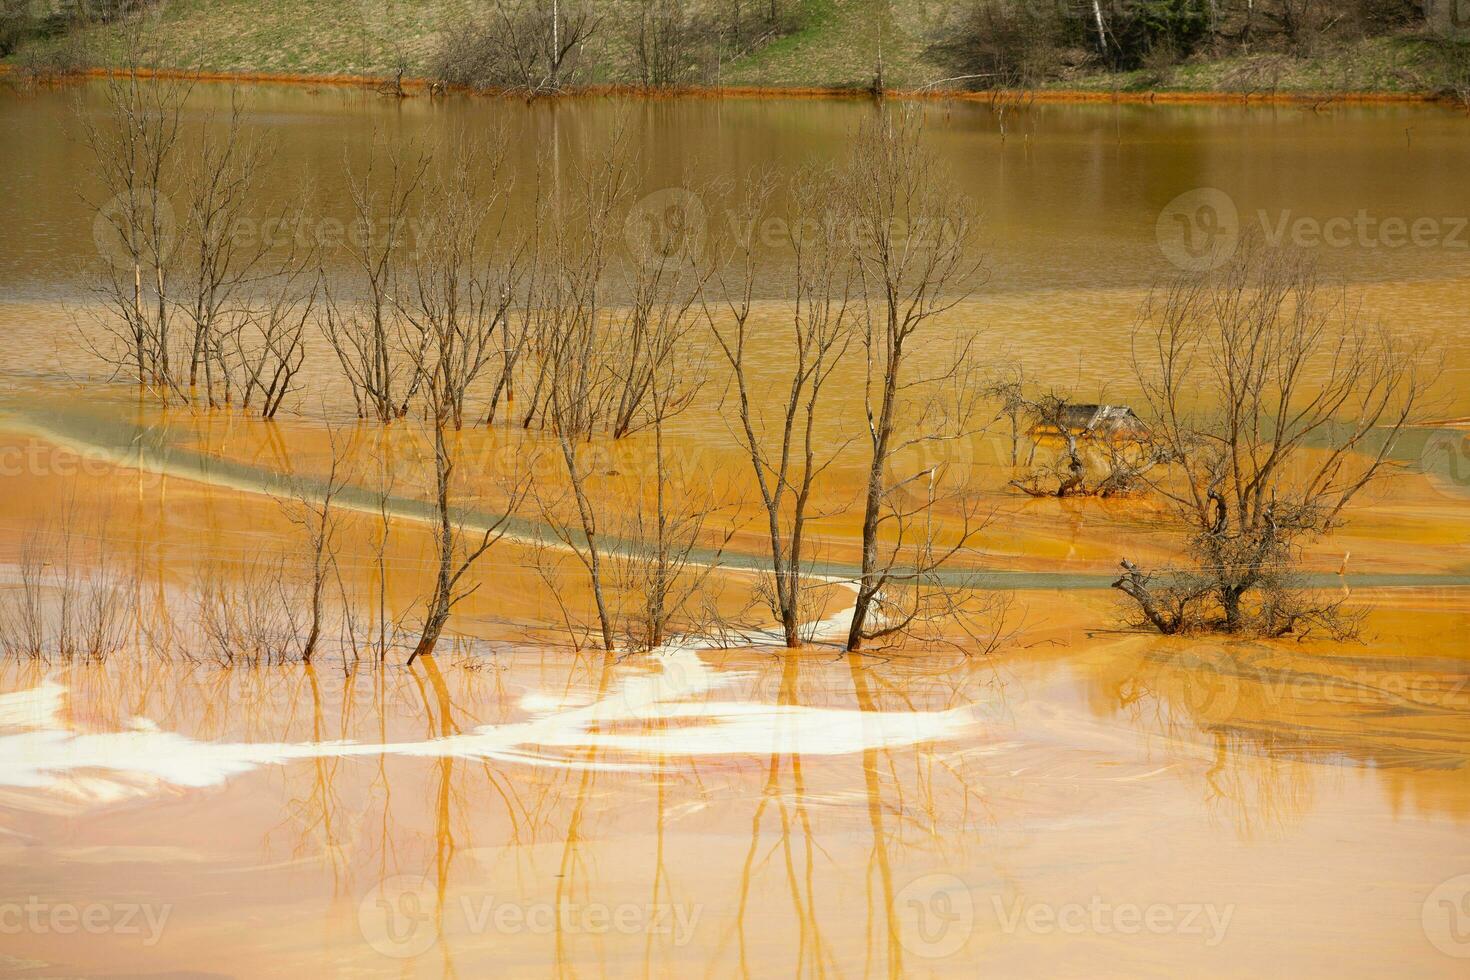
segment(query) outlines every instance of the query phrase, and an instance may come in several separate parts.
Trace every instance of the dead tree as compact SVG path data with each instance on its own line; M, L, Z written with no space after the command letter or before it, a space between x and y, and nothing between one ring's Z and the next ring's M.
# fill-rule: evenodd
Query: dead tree
M1123 576L1113 585L1136 602L1145 622L1164 633L1201 629L1280 636L1319 627L1336 632L1343 624L1335 603L1313 598L1295 586L1302 545L1341 526L1345 507L1369 484L1391 471L1393 447L1423 400L1428 383L1415 354L1384 329L1366 323L1350 299L1325 287L1310 261L1247 241L1235 259L1215 276L1181 279L1146 304L1135 331L1134 359L1155 439L1168 450L1180 478L1153 480L1152 488L1174 504L1173 526L1186 541L1183 567L1150 573L1125 560Z
M523 247L507 233L503 182L500 174L505 150L502 142L482 143L463 140L441 175L427 188L423 226L433 229L432 239L419 244L411 268L411 285L392 301L403 326L411 372L418 379L433 377L454 429L463 429L467 399L499 353L510 329L509 311L521 279ZM482 194L476 188L488 181L494 189Z
M474 18L444 38L435 59L437 73L448 82L480 88L514 89L534 94L558 91L573 79L580 53L600 28L601 20L590 4L559 0L543 5L528 0L496 0L485 19Z
M405 416L420 386L422 350L405 346L395 303L402 273L403 249L407 245L417 192L430 162L426 155L411 160L399 150L389 154L385 163L375 148L360 176L347 167L349 192L356 234L347 236L347 251L354 269L353 282L334 284L323 268L325 333L352 392L358 416L387 423Z
M698 469L674 467L667 441L667 426L690 402L690 393L699 386L682 373L679 360L661 361L650 384L644 422L652 440L652 473L642 472L617 530L625 543L622 552L613 557L613 580L624 602L620 629L632 649L651 650L664 644L677 624L690 624L702 613L701 604L724 549L736 530L735 522L728 522L709 553L695 560L696 552L712 530L712 520L721 508L720 494L709 475Z
M482 227L488 213L493 215L500 201L499 176L500 143L482 147L465 142L446 173L429 187L429 214L435 218L435 241L422 243L414 268L413 306L394 301L409 325L409 360L414 380L407 395L420 389L431 439L436 552L436 576L421 637L408 662L433 652L454 607L479 587L463 583L475 564L503 535L528 490L528 467L494 475L499 489L498 513L474 534L462 533L452 507L459 438L468 394L493 357L496 332L503 325L518 272L519 247L500 241L501 225L493 221L489 240ZM487 171L498 188L490 198L475 194L473 179Z
M912 362L919 344L931 344L936 319L964 298L981 267L969 250L973 208L922 142L922 126L916 111L884 112L858 132L851 159L838 185L846 211L861 298L858 339L865 362L864 399L869 455L863 501L862 568L846 648L855 652L867 639L898 634L919 614L917 605L881 626L868 620L885 587L937 582L937 567L966 550L985 522L975 513L965 513L961 535L942 548L932 539L905 542L904 535L933 529L926 512L943 483L935 467L894 472L905 451L940 438L942 428L960 433L984 389L975 377L971 340L962 340L947 364L925 376L916 376ZM941 426L943 407L934 394L958 392L954 416ZM920 489L921 506L913 510L909 501L913 489ZM900 556L914 560L904 571Z
M534 394L563 464L565 488L537 487L545 521L586 572L603 649L613 649L620 633L639 645L657 645L668 635L668 623L688 610L690 599L709 574L688 560L714 507L669 465L666 425L690 405L703 382L703 354L694 343L699 297L707 276L695 254L634 251L629 261L619 262L613 251L623 229L636 173L634 157L620 132L605 152L581 173L565 204L553 203L543 224L554 230L554 271L540 292L541 322L538 344L542 380ZM601 480L600 463L610 442L640 435L652 439L651 467L638 473L641 486L636 500L625 501ZM626 302L614 309L604 295L619 286ZM615 556L605 540L615 534L626 540Z
M546 488L537 489L543 516L562 543L572 551L588 575L604 650L613 650L616 625L606 581L606 557L602 534L607 522L591 491L596 460L591 441L608 428L617 404L619 362L603 299L618 218L628 202L634 184L626 149L619 140L579 175L569 203L552 202L544 221L557 235L553 251L555 273L541 297L544 314L540 339L541 379L532 401L541 400L544 419L554 438L567 480L571 515Z
M317 308L321 293L321 282L308 261L298 261L294 243L275 271L256 285L258 297L248 303L238 327L233 331L234 365L240 376L241 407L267 419L274 418L288 395L297 388L299 374L306 359L306 328Z
M246 246L237 234L239 222L256 203L259 170L265 158L265 147L243 135L243 104L235 97L217 135L211 119L203 126L199 151L186 165L183 182L184 208L180 309L191 336L187 380L187 394L210 407L229 403L232 394L231 335L239 329L244 295L271 246L264 238Z
M140 387L166 400L172 397L177 386L171 359L176 302L174 276L177 260L177 216L170 192L178 177L183 108L191 89L187 83L143 78L135 70L109 75L102 88L106 110L100 123L88 115L81 115L84 132L106 200L89 201L97 212L104 276L97 290L109 315L103 318L103 329L116 343L115 349L96 348L97 353Z
M808 521L813 518L813 494L819 479L838 459L851 438L830 440L818 436L819 419L832 408L826 389L854 341L853 270L842 232L842 211L820 191L831 183L832 174L812 171L791 182L790 198L800 211L789 225L794 294L786 314L788 325L777 339L761 337L751 323L758 266L753 232L735 244L720 263L721 303L705 306L705 315L718 348L729 364L738 420L736 436L749 462L763 508L770 549L771 573L770 605L788 647L800 647ZM780 395L778 416L769 419L763 410L773 386L751 361L772 357L772 346L779 347L782 362L793 366L775 390ZM776 187L772 178L762 177L749 182L739 225L753 229Z
M1010 464L1013 468L1019 464L1020 427L1027 408L1024 397L1026 388L1024 368L1017 366L1012 373L992 382L987 388L984 394L1000 403L994 420L1006 419L1009 424Z
M328 427L329 454L326 472L319 482L297 475L290 480L290 497L280 500L287 519L301 531L308 575L306 590L308 607L306 635L301 644L299 658L304 663L310 663L321 639L325 614L326 588L329 581L338 574L336 541L342 517L335 505L338 497L351 479L348 462L351 457L351 448L336 431Z

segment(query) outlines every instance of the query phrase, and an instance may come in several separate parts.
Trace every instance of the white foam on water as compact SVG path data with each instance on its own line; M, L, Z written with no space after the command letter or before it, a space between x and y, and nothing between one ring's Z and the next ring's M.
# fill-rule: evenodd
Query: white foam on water
M698 653L718 644L705 638L679 638L649 655L657 670L623 676L605 696L586 704L569 706L548 694L528 693L521 705L534 715L527 720L479 727L463 734L412 742L369 743L337 741L295 743L203 741L161 729L149 718L132 718L121 732L84 731L65 717L66 688L50 679L35 688L0 695L0 787L47 791L80 803L103 804L177 788L212 787L259 768L312 758L387 755L423 758L495 759L524 765L625 770L652 769L659 759L772 754L839 755L948 739L961 734L978 720L973 706L933 712L881 711L752 702L710 697L749 675L714 669ZM815 624L817 634L840 627L844 612Z

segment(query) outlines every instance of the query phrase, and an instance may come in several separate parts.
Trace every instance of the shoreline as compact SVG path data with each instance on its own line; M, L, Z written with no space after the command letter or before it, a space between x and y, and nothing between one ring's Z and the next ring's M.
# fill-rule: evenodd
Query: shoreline
M868 89L837 86L807 87L755 86L683 86L653 89L632 84L604 83L579 86L552 93L531 93L517 89L478 89L468 86L439 83L427 78L405 77L399 80L404 97L415 95L455 94L530 100L611 97L635 97L649 100L672 99L778 99L859 100L878 98L912 102L943 101L990 103L1001 99L1009 105L1045 104L1210 105L1288 105L1317 107L1334 104L1357 105L1457 105L1450 95L1432 92L1342 91L1311 92L1307 91L1233 92L1210 90L1151 90L1033 89L979 90L930 88L885 90L880 94ZM230 84L293 85L377 89L394 84L394 77L369 75L212 71L160 68L127 69L94 67L73 74L38 80L45 84L60 84L72 79L121 77L135 72L139 77ZM23 75L12 64L0 64L0 78Z

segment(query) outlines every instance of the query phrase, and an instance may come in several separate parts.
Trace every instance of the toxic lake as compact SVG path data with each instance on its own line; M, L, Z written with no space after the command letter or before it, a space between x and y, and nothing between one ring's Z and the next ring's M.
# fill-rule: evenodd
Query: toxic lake
M0 83L0 871L0 976L111 976L1464 976L1470 943L1470 115L1437 105L880 104L865 98L386 97L349 86L191 84L180 100L170 190L143 215L167 257L178 335L158 348L188 363L202 180L231 170L219 133L259 148L247 203L210 232L263 264L228 281L221 315L257 326L278 282L311 298L269 307L304 328L279 352L271 333L221 332L217 364L291 364L279 411L262 418L263 371L140 388L142 307L159 287L122 237L118 183L99 171L95 145L117 120L115 80L44 87ZM1046 405L1127 406L1162 434L1152 319L1186 303L1170 286L1256 253L1303 256L1320 279L1324 354L1301 371L1302 390L1338 404L1289 447L1291 485L1336 492L1355 466L1384 469L1329 518L1267 506L1271 528L1316 525L1281 548L1279 602L1315 603L1299 629L1160 633L1115 585L1122 560L1170 573L1212 528L1169 523L1191 501L1183 456L1207 437L1154 450L1125 493L1031 493L1065 471L1066 426L1045 435ZM871 466L875 372L883 369L880 263L848 262L847 242L883 239L856 215L830 240L814 207L830 192L864 202L862 142L889 112L911 119L914 141L884 160L927 159L952 187L935 228L909 219L896 236L920 268L963 241L908 356L897 425L935 427ZM749 442L771 437L815 351L788 342L832 313L822 408L754 478ZM820 460L787 647L769 527L792 517L802 453ZM1413 418L1350 419L1346 407L1384 365L1333 332L1351 320L1416 380ZM376 420L352 345L377 310L407 353L375 383L403 386L404 412ZM362 273L385 203L441 193L464 209L405 213L378 307ZM464 293L430 299L471 225L500 242ZM666 364L631 356L581 388L557 373L630 348L677 318ZM465 568L439 645L422 649L445 544ZM867 562L889 562L863 646L845 649ZM493 307L499 325L458 361L439 323ZM1206 387L1187 388L1205 428L1227 413ZM883 483L877 541L865 546L864 501ZM1097 439L1085 464L1120 467L1116 440ZM616 258L579 283L574 263L601 249ZM1300 406L1254 408L1274 432ZM564 275L521 304L554 256ZM455 148L491 139L493 167ZM1000 378L1030 399L1008 416ZM668 413L615 434L609 419ZM737 385L730 337L747 338ZM629 331L593 352L600 327ZM1335 372L1359 350L1352 384Z

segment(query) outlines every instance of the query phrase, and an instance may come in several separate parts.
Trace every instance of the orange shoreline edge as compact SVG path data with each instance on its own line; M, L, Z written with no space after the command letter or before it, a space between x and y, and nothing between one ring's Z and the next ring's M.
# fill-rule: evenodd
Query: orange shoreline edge
M1013 103L1217 104L1224 105L1426 104L1451 104L1450 96L1429 92L1278 92L1168 91L1118 91L1058 89L983 91L955 89L885 89L882 97L895 100L991 102L1000 96ZM656 89L627 84L592 84L549 94L530 95L522 90L484 90L462 85L444 85L429 79L405 77L399 81L404 92L440 91L500 97L569 99L582 97L619 96L652 99L753 98L866 99L874 97L872 90L852 87L685 86ZM278 84L378 88L395 83L393 77L368 75L210 71L159 68L115 69L96 67L83 70L79 77L102 78L136 73L139 77L244 84ZM17 74L13 65L0 64L0 76Z

